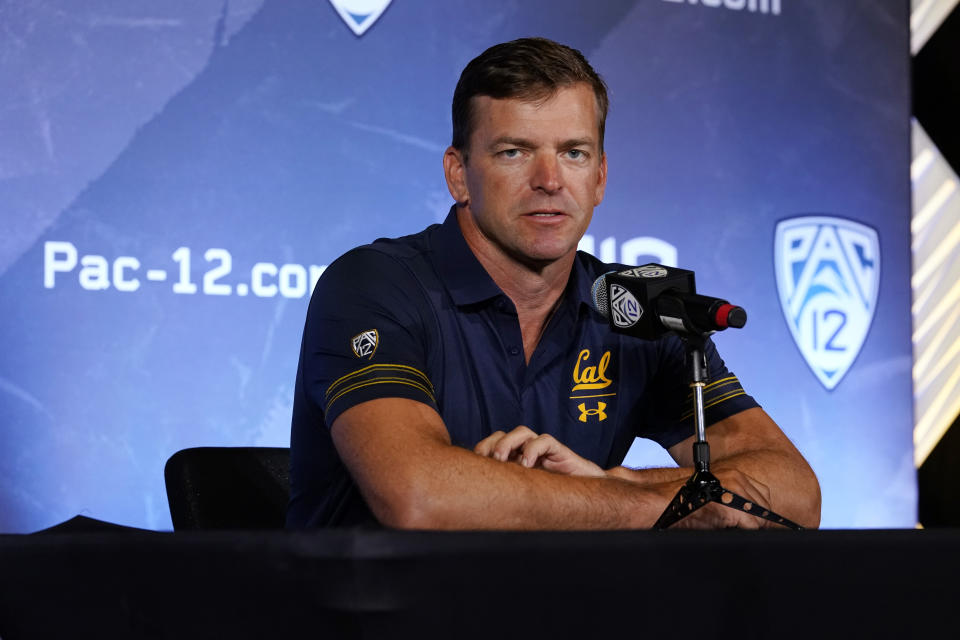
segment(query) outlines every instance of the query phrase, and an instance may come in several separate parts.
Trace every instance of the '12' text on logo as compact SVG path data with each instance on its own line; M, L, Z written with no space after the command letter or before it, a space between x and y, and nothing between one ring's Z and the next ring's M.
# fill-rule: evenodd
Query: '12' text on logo
M776 227L774 256L776 280L782 310L792 335L808 365L826 389L833 390L850 368L861 350L875 314L880 278L880 251L878 233L870 227L847 219L828 216L803 216L780 221Z

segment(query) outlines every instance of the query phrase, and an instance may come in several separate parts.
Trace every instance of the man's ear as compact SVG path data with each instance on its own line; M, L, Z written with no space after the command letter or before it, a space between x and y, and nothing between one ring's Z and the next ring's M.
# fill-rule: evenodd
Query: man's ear
M468 204L470 200L469 193L466 182L465 169L466 159L464 154L450 145L445 152L443 158L444 173L449 192L458 205L462 206Z
M601 157L598 176L598 181L595 192L595 201L594 206L598 206L602 201L604 196L607 179L607 158L604 152Z

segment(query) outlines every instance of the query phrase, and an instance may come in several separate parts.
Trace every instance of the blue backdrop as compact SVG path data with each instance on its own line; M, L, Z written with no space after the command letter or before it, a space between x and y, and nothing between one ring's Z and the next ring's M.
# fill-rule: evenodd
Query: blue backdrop
M916 522L911 407L908 30L907 3L895 0L655 0L391 3L376 17L377 0L336 2L365 30L360 36L328 0L20 0L0 3L0 217L0 532L27 532L82 514L129 525L169 529L163 463L178 448L205 445L287 446L298 347L310 288L324 266L348 248L379 237L408 234L442 218L451 203L442 178L441 157L450 137L449 103L465 62L493 43L528 35L545 35L581 49L608 82L612 103L607 129L609 189L582 246L607 259L639 264L653 259L696 270L699 292L730 298L750 311L747 329L715 338L728 364L808 458L821 481L825 527L910 527ZM793 284L777 283L776 225L801 216L817 216L784 249ZM790 285L806 296L799 315L781 310L781 295ZM628 458L633 465L658 463L666 455L641 443ZM843 220L876 232L845 240Z

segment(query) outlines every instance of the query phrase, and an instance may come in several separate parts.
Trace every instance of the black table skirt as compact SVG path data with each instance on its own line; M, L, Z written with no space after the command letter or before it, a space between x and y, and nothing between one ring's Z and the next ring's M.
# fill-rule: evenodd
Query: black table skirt
M960 567L960 530L635 532L481 532L459 533L328 530L313 532L98 532L0 536L0 639L44 637L203 638L269 638L514 637L601 637L606 635L765 638L788 637L958 637L960 598L955 585Z

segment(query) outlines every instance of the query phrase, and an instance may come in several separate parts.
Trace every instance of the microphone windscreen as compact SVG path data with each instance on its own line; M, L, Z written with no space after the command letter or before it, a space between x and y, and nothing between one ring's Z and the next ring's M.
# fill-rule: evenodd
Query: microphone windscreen
M596 279L591 288L591 295L594 308L607 319L609 316L609 303L607 295L606 277L608 274L615 273L615 271L609 271Z

